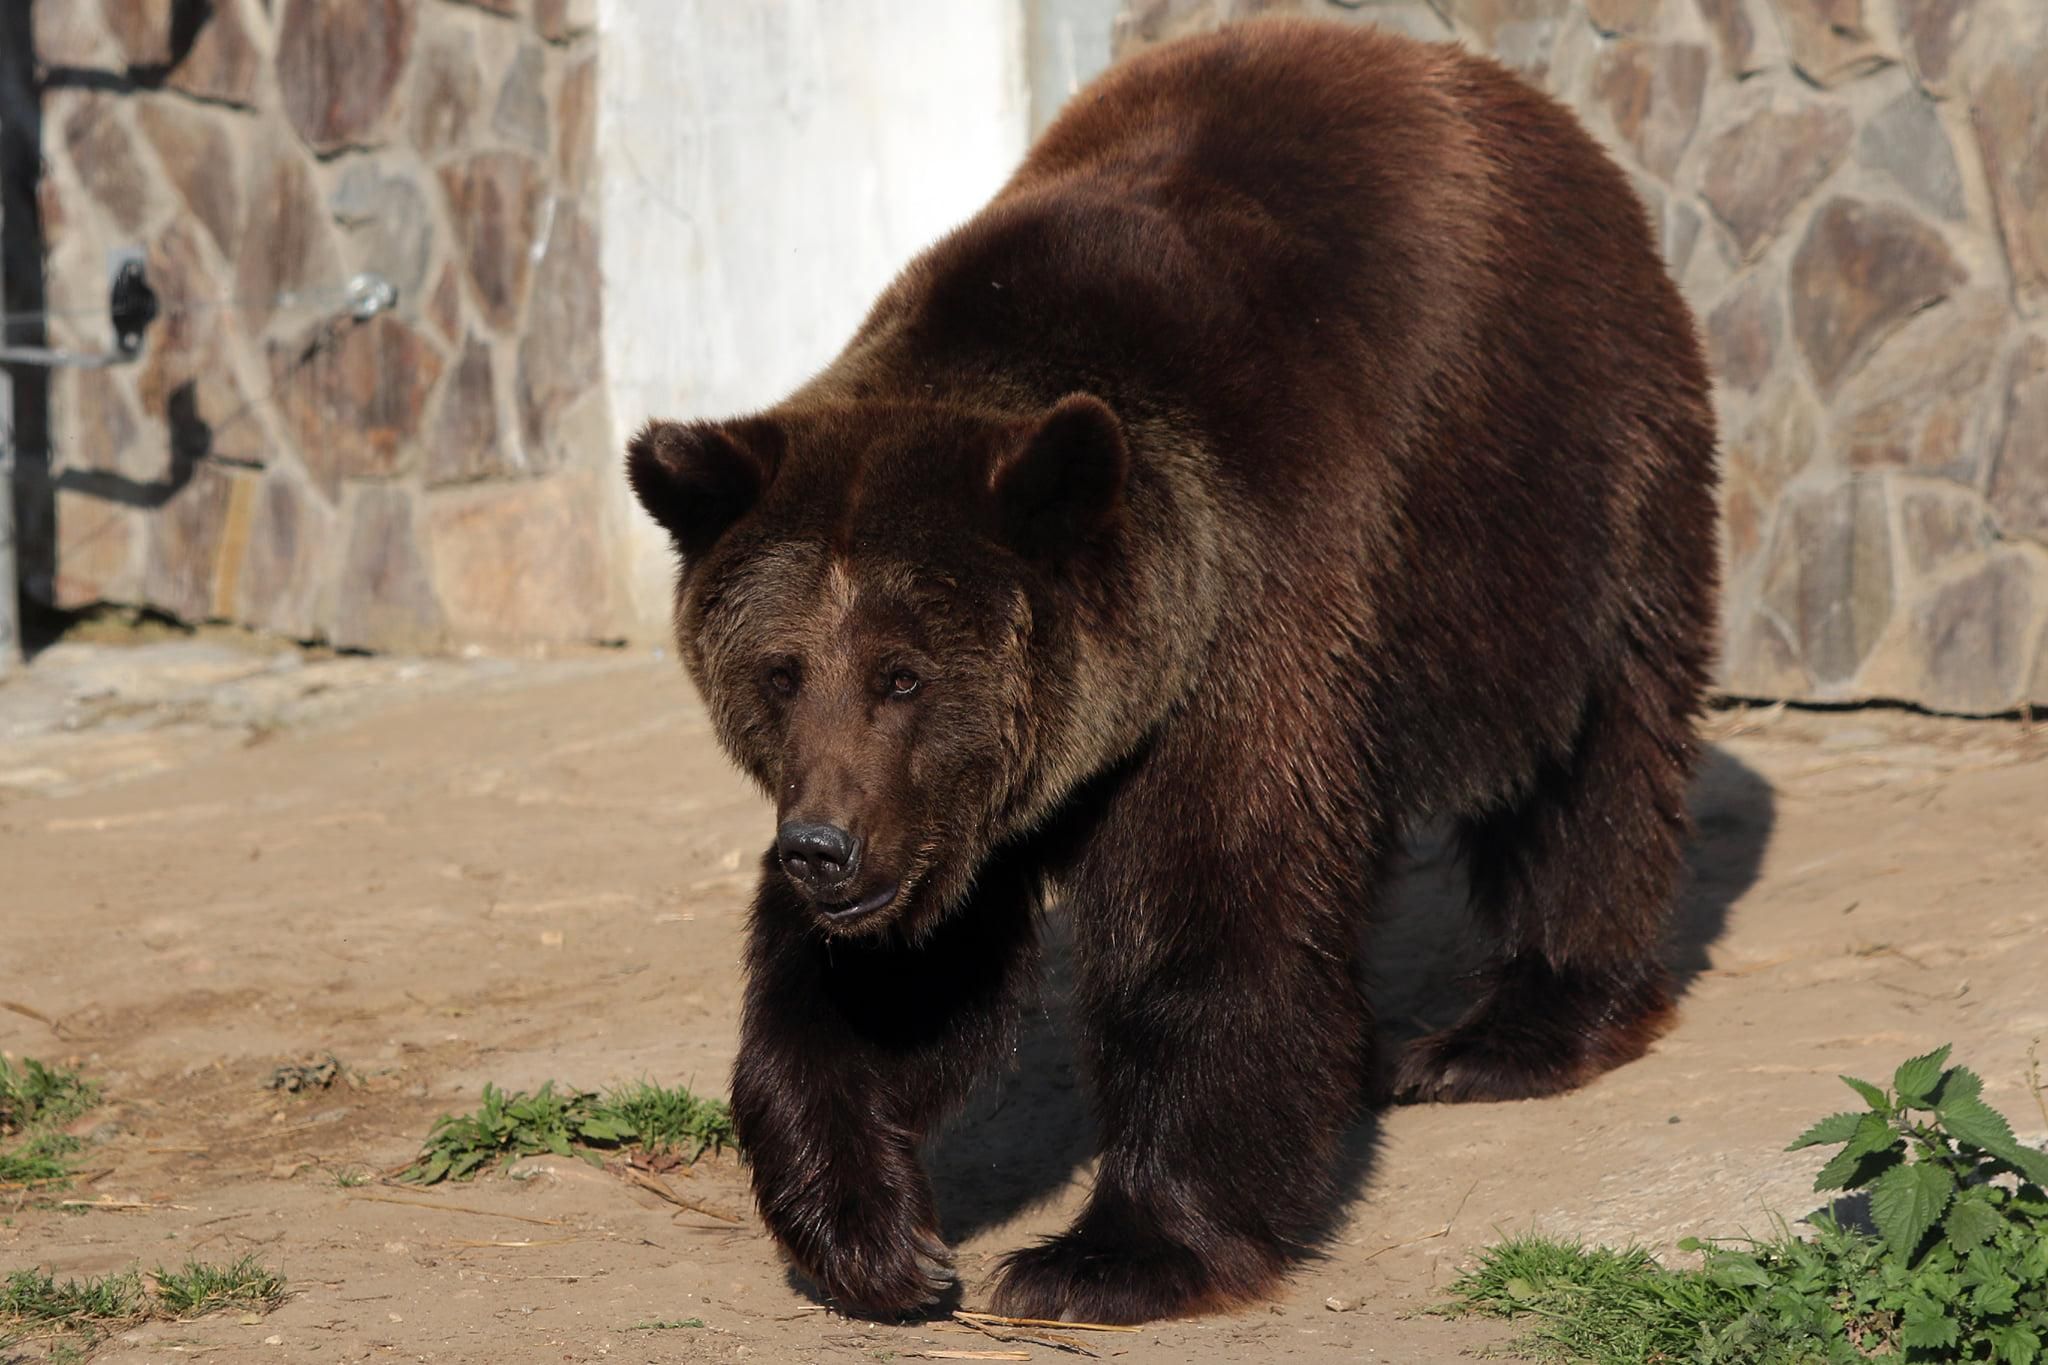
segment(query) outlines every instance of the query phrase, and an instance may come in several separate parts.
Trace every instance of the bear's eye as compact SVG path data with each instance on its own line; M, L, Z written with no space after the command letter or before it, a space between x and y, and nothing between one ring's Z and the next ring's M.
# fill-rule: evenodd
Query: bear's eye
M889 686L890 697L902 699L915 695L921 687L921 679L914 673L906 669L898 669L891 675Z
M784 665L770 668L766 675L767 687L777 695L785 697L793 696L798 688L798 680L794 670Z

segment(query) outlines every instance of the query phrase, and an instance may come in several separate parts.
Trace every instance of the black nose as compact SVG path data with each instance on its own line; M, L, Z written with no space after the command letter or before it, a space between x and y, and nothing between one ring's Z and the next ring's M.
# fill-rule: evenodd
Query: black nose
M814 895L821 895L850 880L859 867L860 843L848 832L831 824L791 821L782 825L778 831L777 852L784 869L799 885Z

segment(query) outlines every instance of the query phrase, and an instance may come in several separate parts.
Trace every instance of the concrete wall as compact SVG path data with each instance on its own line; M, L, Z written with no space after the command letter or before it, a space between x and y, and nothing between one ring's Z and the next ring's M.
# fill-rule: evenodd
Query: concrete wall
M1023 14L1015 0L711 0L599 0L600 33L606 368L619 445L647 417L723 416L771 403L827 362L851 333L874 296L910 256L975 211L1013 169L1027 143L1029 111ZM667 617L672 569L666 538L627 504L623 480L614 476L610 492L626 527L628 595L639 630L653 632Z

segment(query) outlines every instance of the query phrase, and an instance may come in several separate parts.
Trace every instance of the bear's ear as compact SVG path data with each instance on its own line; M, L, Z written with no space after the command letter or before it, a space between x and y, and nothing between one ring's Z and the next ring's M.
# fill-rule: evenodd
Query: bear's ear
M770 419L754 418L726 424L650 422L627 444L627 471L630 484L644 509L670 533L685 559L697 557L709 549L723 532L755 505L773 477L782 455L783 433Z
M1065 396L1042 417L1017 429L1012 447L998 458L989 476L999 521L1008 543L1029 557L1054 557L1077 548L1110 524L1120 510L1129 459L1122 423L1105 402L1082 392Z

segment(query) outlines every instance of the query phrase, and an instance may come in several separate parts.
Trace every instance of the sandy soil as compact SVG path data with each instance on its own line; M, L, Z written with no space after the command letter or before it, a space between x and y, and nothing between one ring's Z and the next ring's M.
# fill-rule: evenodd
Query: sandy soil
M122 1204L86 1213L0 1206L0 1271L36 1264L75 1274L255 1252L291 1278L293 1299L267 1318L149 1325L107 1344L101 1360L878 1360L997 1346L954 1329L850 1322L818 1307L760 1231L730 1157L669 1178L692 1201L740 1214L737 1225L677 1208L611 1173L552 1158L463 1187L342 1186L339 1173L400 1166L438 1112L473 1106L481 1086L658 1078L722 1093L734 1041L744 871L768 834L765 810L718 756L700 708L672 663L615 653L549 661L318 659L202 640L134 648L63 644L0 694L0 1050L79 1064L105 1084L80 1197ZM2027 1048L2048 1019L2048 736L2008 723L1942 721L1896 712L1723 711L1694 805L1702 828L1673 959L1689 983L1680 1025L1645 1059L1561 1100L1390 1111L1353 1141L1355 1195L1337 1238L1273 1306L1234 1317L1170 1323L1089 1344L1132 1365L1189 1359L1447 1361L1501 1339L1499 1327L1416 1316L1479 1246L1519 1228L1668 1246L1685 1233L1727 1234L1808 1211L1813 1154L1779 1150L1811 1118L1841 1105L1837 1071L1877 1073L1907 1054L1950 1039L2029 1138L2048 1130L2025 1086ZM996 1254L1071 1217L1085 1192L1091 1141L1054 986L1012 1075L983 1095L938 1146L932 1164L975 1307ZM1448 868L1425 841L1380 941L1381 1006L1395 1037L1454 1011L1465 924ZM332 1052L353 1080L304 1096L265 1088L278 1065Z

